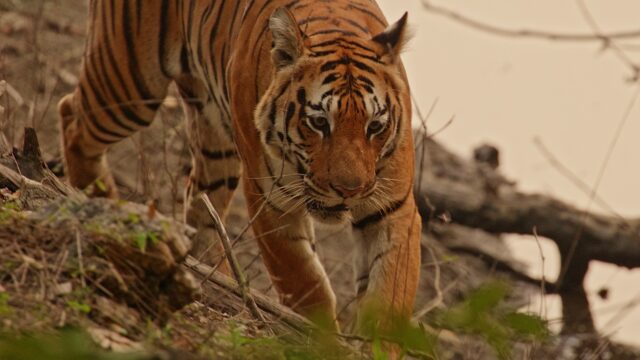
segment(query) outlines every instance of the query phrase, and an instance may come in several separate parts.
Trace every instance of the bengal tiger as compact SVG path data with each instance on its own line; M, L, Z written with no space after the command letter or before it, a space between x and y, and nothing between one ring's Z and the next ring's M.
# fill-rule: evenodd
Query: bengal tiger
M206 255L210 262L222 254L213 222L196 194L205 192L223 217L234 191L242 181L253 229L266 266L282 302L303 315L318 313L336 317L336 298L315 250L313 220L331 224L350 224L357 253L354 262L359 305L382 302L390 313L411 315L419 276L421 223L412 192L414 169L410 92L407 79L399 55L408 37L406 14L389 27L376 2L364 0L174 0L150 1L136 0L91 0L86 47L77 88L59 102L63 152L69 181L80 189L92 186L94 195L117 197L116 185L106 163L106 148L149 125L173 81L178 87L186 114L193 166L187 191L190 202L186 220L197 229L193 252ZM226 263L220 270L229 273Z

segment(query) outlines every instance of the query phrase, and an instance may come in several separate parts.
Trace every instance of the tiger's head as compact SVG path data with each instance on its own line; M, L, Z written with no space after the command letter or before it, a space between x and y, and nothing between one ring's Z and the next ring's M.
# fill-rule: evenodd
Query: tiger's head
M274 71L271 82L256 109L255 120L262 144L270 158L269 173L277 179L274 200L287 210L293 207L303 207L316 218L324 222L340 222L349 218L351 211L360 207L373 207L382 210L397 185L393 167L386 164L409 133L411 113L409 91L399 59L399 54L407 38L406 14L398 21L379 34L364 38L345 33L316 32L320 35L305 35L289 10L281 8L273 13L269 22L272 38L271 53Z

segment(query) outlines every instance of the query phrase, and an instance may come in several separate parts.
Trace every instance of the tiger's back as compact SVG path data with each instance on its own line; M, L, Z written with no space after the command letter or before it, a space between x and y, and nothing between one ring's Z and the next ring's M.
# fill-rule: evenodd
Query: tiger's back
M150 124L171 82L177 83L185 110L193 164L187 198L196 199L195 193L205 192L223 217L233 192L242 180L252 223L266 265L283 302L303 314L319 312L335 317L335 299L325 272L315 252L312 220L336 224L350 223L359 252L355 260L358 296L363 304L374 300L390 304L393 311L408 315L412 309L418 279L420 223L411 190L413 178L413 150L409 88L399 56L406 34L406 16L389 27L374 1L317 1L309 0L287 1L92 1L86 50L78 88L59 103L65 162L71 183L84 189L100 182L105 186L93 186L94 195L117 197L115 184L106 164L105 151L109 146ZM213 224L200 201L192 200L186 215L188 222L198 229L192 252L210 264L222 262L221 270L229 273Z

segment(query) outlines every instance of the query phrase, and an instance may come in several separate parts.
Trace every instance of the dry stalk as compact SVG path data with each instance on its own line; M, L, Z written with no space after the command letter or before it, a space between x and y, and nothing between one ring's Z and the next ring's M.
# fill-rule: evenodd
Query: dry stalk
M83 261L82 248L80 238L80 234L78 230L76 230L76 234L75 238L76 242L77 252L79 267L81 284L83 288L86 288L86 284L84 266Z
M213 206L206 194L202 193L200 196L206 207L211 217L215 224L216 229L223 245L227 259L231 267L234 277L238 284L239 289L246 304L253 316L264 323L266 322L262 314L258 308L255 302L246 283L244 275L232 249L231 243L225 228L219 215ZM210 274L206 276L203 282L209 279L215 269L210 272Z
M430 301L418 311L414 314L413 319L418 320L437 307L442 305L444 297L440 282L440 278L441 274L440 266L437 258L433 250L430 246L426 246L426 250L427 249L433 261L435 271L434 272L434 288L436 292L436 297Z

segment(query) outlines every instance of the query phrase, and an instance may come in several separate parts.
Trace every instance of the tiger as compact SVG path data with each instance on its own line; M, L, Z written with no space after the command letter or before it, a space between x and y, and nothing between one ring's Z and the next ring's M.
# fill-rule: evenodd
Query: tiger
M410 89L400 55L409 37L406 14L390 26L374 0L174 0L92 0L89 5L88 29L78 85L58 103L64 163L70 184L99 196L117 198L118 192L106 159L106 149L151 124L171 84L176 84L184 110L192 162L187 189L186 221L196 229L192 252L211 264L225 256L213 222L198 194L205 193L224 220L235 189L242 185L253 230L261 255L281 302L304 316L323 314L333 319L333 327L340 329L336 319L336 297L315 248L314 222L336 227L348 226L355 251L353 258L358 309L377 302L386 313L411 317L419 279L421 223L413 193L414 164ZM218 270L230 274L229 266L225 259Z

